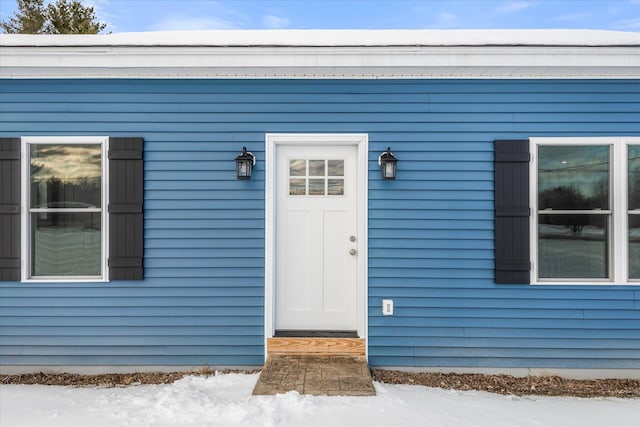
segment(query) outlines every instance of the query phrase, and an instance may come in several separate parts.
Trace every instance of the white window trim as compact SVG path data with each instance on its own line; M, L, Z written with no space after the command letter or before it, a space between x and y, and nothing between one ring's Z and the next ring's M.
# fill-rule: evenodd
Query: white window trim
M628 276L628 236L627 227L628 199L627 195L628 165L627 160L628 146L640 144L640 137L533 137L529 139L530 143L531 162L529 170L530 174L530 204L531 208L530 227L531 285L640 285L640 280L631 280ZM611 166L610 170L611 188L611 231L609 236L610 278L604 279L539 279L538 274L538 199L537 176L538 148L541 145L611 145Z
M21 281L31 283L108 282L108 256L109 250L108 243L109 229L108 213L109 175L108 160L109 136L76 136L72 137L54 136L30 136L21 138ZM102 192L101 249L102 253L101 260L101 276L61 276L49 277L43 276L31 277L31 242L30 235L31 231L30 216L30 153L29 144L93 144L100 145L102 149L102 176L101 180Z

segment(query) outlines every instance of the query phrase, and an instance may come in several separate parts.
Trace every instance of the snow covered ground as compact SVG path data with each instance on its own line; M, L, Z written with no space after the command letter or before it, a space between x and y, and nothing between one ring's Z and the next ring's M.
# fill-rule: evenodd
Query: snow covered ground
M59 426L69 427L166 426L257 426L278 427L301 426L343 426L350 427L431 426L446 427L465 426L516 427L525 426L564 427L640 427L640 400L612 399L594 399L502 396L483 392L462 392L428 388L420 386L375 384L378 395L374 397L322 397L302 395L295 392L274 396L252 396L251 392L258 378L257 374L228 374L212 377L187 377L170 385L144 385L121 388L77 388L53 386L0 385L0 427Z

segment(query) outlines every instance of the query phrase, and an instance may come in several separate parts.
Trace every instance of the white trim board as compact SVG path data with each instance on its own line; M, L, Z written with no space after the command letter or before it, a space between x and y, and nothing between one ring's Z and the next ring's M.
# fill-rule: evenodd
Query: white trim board
M368 288L368 140L368 134L266 134L265 139L265 251L265 322L264 337L265 359L267 355L267 340L274 337L275 329L275 296L276 258L275 236L276 224L276 151L278 146L291 145L325 144L329 146L355 146L357 150L357 184L358 236L357 297L357 330L359 338L368 339L368 314L367 310Z
M381 78L396 79L407 78L640 78L640 33L585 30L333 30L286 30L282 31L218 31L129 33L89 36L0 34L0 78L328 78L340 79Z

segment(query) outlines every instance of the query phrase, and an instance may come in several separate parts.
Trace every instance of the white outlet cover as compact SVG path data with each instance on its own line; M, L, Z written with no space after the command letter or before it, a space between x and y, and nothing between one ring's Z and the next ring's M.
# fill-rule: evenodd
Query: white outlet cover
M393 300L389 299L383 299L382 302L382 314L388 316L393 315Z

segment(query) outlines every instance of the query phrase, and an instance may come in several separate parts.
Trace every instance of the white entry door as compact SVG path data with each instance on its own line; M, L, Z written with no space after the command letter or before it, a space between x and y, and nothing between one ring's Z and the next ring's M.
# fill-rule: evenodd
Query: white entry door
M275 235L276 257L275 304L275 330L357 331L357 261L358 255L357 192L357 150L355 146L307 146L286 145L276 148L276 228Z

